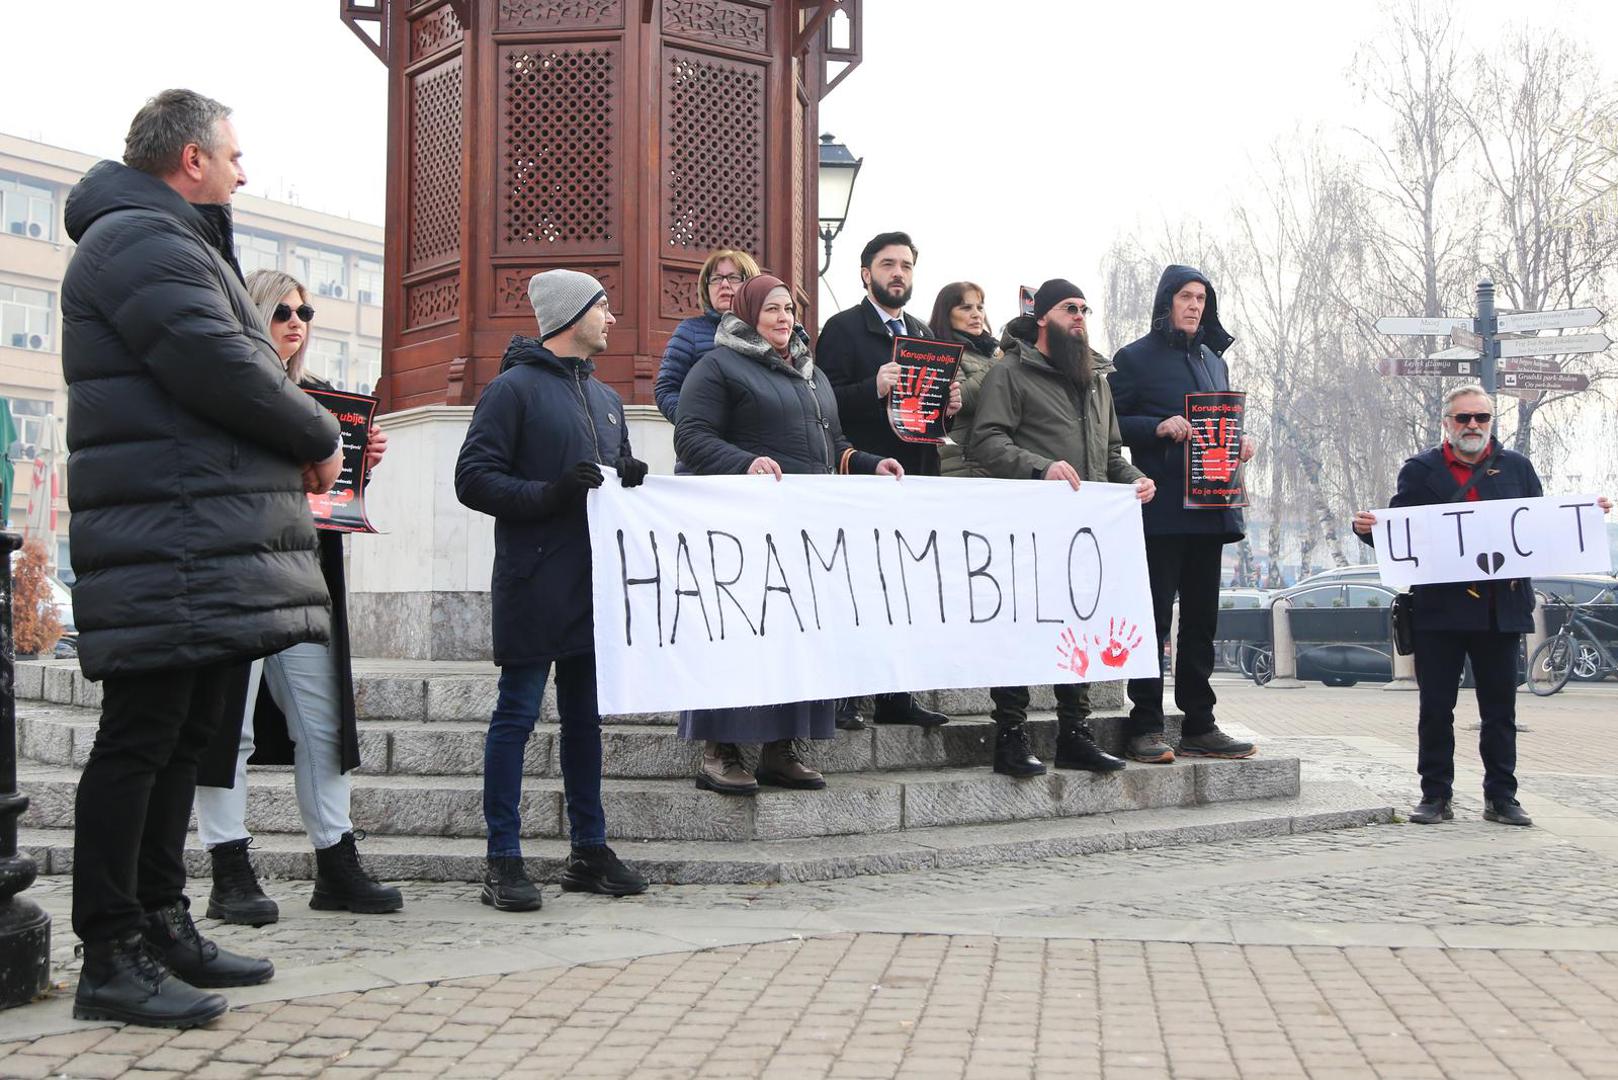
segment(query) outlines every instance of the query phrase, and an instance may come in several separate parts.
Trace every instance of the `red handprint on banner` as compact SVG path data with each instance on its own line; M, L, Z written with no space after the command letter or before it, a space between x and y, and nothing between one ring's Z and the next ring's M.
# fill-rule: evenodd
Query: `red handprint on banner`
M1079 640L1070 628L1064 630L1061 635L1057 649L1059 655L1058 668L1065 671L1070 671L1082 678L1086 674L1089 662L1087 651L1083 649Z
M906 431L925 432L930 424L937 420L940 410L936 407L926 411L925 399L937 381L939 373L935 368L922 366L902 368L895 391L900 395L897 408L897 422Z
M1099 656L1104 665L1115 668L1122 667L1127 661L1133 650L1142 643L1143 638L1136 625L1117 619L1109 619L1108 639ZM1093 639L1098 645L1103 644L1100 636Z
M1216 424L1212 420L1192 425L1192 435L1198 446L1205 448L1202 457L1204 475L1210 482L1229 482L1233 477L1238 465L1237 456L1232 454L1229 446L1230 422L1229 418L1220 418Z

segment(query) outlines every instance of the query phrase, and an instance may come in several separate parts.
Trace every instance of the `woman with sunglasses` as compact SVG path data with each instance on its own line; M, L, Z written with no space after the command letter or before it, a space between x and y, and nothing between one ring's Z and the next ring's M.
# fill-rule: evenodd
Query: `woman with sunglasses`
M654 385L654 399L659 410L671 424L675 423L681 389L693 365L713 348L716 333L723 315L732 309L733 300L743 283L759 274L759 267L751 255L735 249L722 249L712 252L704 262L697 279L704 313L686 319L677 325L667 344ZM686 472L684 464L677 464L676 472Z
M378 884L359 864L350 816L350 771L360 764L349 649L341 533L319 531L322 570L332 599L332 638L330 644L304 643L254 663L246 683L239 740L215 738L198 769L196 808L199 836L210 852L213 884L206 915L230 923L258 926L277 921L278 905L262 891L247 853L252 840L246 827L247 763L292 764L295 794L302 822L313 846L317 870L311 908L382 914L403 908L400 890ZM263 317L272 344L294 382L306 387L331 388L303 368L315 312L303 285L287 274L259 269L246 278L248 293ZM366 471L382 461L387 436L374 425L367 434Z

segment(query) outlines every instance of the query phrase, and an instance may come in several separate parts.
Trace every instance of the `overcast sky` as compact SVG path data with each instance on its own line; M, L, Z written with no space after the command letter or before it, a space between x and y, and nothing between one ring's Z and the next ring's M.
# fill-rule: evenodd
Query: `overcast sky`
M842 306L858 299L857 254L865 239L880 229L907 228L921 249L914 309L925 316L940 285L964 277L985 285L994 324L1011 317L1017 285L1064 275L1100 299L1100 257L1121 230L1203 215L1214 225L1273 140L1301 128L1341 129L1366 117L1346 78L1357 51L1384 23L1372 0L1325 4L1254 0L1101 4L1057 0L865 0L864 63L823 104L821 129L839 136L865 162L828 278ZM0 130L100 155L117 156L129 118L144 98L169 85L188 85L234 106L252 192L379 223L384 205L385 69L339 21L334 0L163 0L6 3L7 59L0 67ZM1464 0L1471 40L1483 41L1512 19L1557 24L1593 43L1618 41L1618 4L1576 0ZM834 306L823 292L822 317Z

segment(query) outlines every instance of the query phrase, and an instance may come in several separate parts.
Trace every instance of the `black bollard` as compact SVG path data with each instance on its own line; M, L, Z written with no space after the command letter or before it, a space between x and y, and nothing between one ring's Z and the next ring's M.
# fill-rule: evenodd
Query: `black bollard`
M50 917L34 902L16 895L32 885L37 871L32 859L18 852L17 819L28 807L28 799L17 792L16 716L14 691L15 655L12 634L12 578L9 569L10 557L23 543L17 534L3 533L0 545L8 555L8 570L0 584L0 1010L27 1003L45 993L50 984Z

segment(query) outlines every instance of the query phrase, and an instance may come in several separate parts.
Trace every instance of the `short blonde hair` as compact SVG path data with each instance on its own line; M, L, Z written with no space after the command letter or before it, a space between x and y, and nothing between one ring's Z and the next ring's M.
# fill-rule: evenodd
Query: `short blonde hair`
M267 331L271 327L275 308L287 293L296 290L299 294L302 303L308 303L308 290L303 284L289 274L277 270L259 269L247 275L245 282L248 293L258 310ZM286 362L287 375L295 383L301 382L304 372L304 362L311 335L306 333L297 351Z
M710 308L707 291L711 279L719 262L728 259L733 262L745 280L758 276L761 272L758 263L749 253L736 249L718 249L709 254L703 264L699 273L699 301L704 311Z

